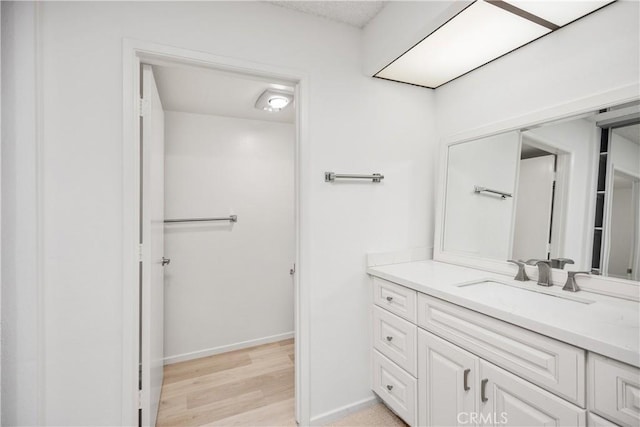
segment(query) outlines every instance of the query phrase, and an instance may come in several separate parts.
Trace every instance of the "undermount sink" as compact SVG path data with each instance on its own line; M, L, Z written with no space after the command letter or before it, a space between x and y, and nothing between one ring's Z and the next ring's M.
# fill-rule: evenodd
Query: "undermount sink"
M559 291L557 288L553 289L540 286L533 281L526 282L521 285L489 280L483 280L478 282L464 283L456 286L459 288L469 289L469 293L484 297L498 298L502 299L507 298L528 298L532 304L543 302L549 297L565 300L572 303L587 304L591 304L596 302L567 292Z

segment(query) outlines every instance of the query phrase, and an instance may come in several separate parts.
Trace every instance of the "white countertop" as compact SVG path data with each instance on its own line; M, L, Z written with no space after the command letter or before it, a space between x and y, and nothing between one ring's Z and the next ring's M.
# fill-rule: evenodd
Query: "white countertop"
M640 368L640 303L582 291L575 293L569 293L556 286L549 288L539 287L535 281L519 282L509 277L480 270L433 261L416 261L368 268L368 274L394 282L415 290L522 327L556 339L635 366ZM508 285L458 286L484 280L495 280ZM578 299L583 302L559 298L565 296ZM547 295L522 289L545 292Z

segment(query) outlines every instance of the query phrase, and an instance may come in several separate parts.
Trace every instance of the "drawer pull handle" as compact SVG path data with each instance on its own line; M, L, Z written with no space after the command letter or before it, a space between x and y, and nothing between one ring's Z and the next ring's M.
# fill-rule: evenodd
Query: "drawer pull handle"
M387 341L390 341L388 342L392 341L393 337L392 336L388 336L386 337Z
M471 370L469 369L465 369L464 372L464 383L463 385L464 391L469 391L470 389L470 387L468 385L468 376Z
M393 385L388 385L385 387L389 390L387 391L391 391L393 389Z
M481 382L481 400L483 403L488 401L488 399L486 396L486 386L488 382L488 379L483 379Z
M390 302L393 300L393 297L389 296L387 296L386 299L389 303Z

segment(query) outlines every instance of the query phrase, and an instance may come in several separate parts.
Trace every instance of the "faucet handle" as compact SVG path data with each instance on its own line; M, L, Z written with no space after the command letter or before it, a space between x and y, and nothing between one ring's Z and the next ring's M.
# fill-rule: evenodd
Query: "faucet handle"
M574 260L567 258L553 258L555 259L551 259L551 264L553 268L555 268L564 269L565 264L575 264Z
M568 271L567 274L567 279L565 284L563 288L563 290L572 292L576 292L580 290L579 286L578 286L576 281L575 278L576 275L581 274L589 275L592 273L585 271Z
M518 281L527 281L530 279L529 278L526 273L525 268L525 264L523 261L515 260L508 260L509 263L512 263L518 266L518 271L514 279Z
M576 277L575 276L575 275L580 274L589 275L592 273L589 271L567 271L568 276Z
M551 260L533 259L528 259L526 262L527 265L532 265L534 266L539 264L540 263L545 263L551 266Z

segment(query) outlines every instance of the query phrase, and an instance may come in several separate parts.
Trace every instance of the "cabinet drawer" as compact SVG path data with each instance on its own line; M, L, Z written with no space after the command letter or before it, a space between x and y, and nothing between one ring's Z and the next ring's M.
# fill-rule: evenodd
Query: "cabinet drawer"
M572 346L479 313L420 293L418 299L418 325L477 355L502 367L580 406L585 408L585 351Z
M406 321L374 305L373 310L373 329L374 333L373 338L373 346L379 351L408 372L415 377L417 370L416 360L417 354L417 327L413 324Z
M416 322L416 303L417 295L416 291L407 288L379 278L373 277L374 293L373 303L414 323Z
M503 426L586 426L586 411L500 368L481 359L480 368L481 388L480 392L481 402L481 412L488 425Z
M622 425L635 426L640 425L640 369L593 353L589 353L588 371L589 379L589 386L588 393L590 410L595 412L604 417Z
M412 426L416 424L416 415L417 391L416 379L404 371L384 356L377 351L373 349L373 391L399 416L408 424Z

